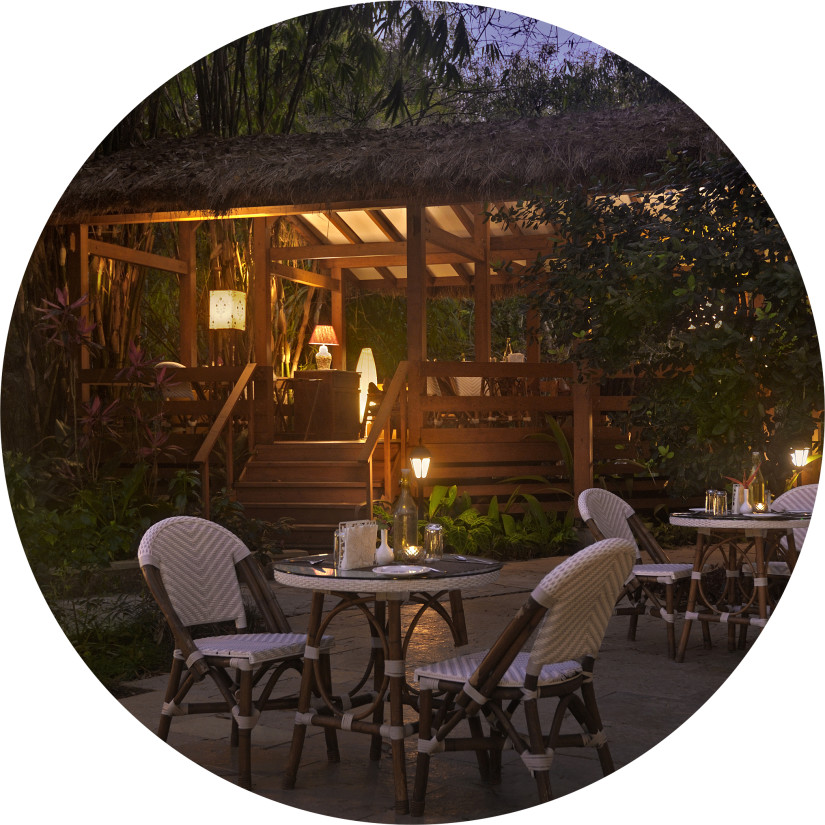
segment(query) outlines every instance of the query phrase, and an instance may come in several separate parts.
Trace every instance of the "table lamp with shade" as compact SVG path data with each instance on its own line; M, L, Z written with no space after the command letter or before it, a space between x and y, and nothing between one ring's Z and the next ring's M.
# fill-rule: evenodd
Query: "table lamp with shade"
M323 370L330 369L332 361L332 356L328 349L328 346L337 346L338 342L333 325L316 325L309 342L310 344L319 346L319 350L316 354L316 365L319 370Z

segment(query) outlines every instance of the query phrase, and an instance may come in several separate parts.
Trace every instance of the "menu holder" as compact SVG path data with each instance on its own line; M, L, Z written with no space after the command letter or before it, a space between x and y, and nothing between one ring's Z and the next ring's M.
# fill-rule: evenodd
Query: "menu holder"
M344 570L367 567L374 564L378 530L377 522L371 520L342 522L339 524L340 544L340 556L339 569Z

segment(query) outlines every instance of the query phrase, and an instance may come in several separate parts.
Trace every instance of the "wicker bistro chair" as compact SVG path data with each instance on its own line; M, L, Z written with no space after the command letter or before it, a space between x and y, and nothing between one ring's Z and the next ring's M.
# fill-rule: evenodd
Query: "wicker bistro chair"
M577 552L545 576L487 654L469 654L418 668L414 673L420 690L418 757L410 812L417 817L423 815L431 756L442 751L475 749L483 782L499 783L501 750L509 742L536 780L540 803L551 799L550 773L554 752L559 747L596 747L604 775L613 771L613 764L597 706L593 683L593 666L617 597L632 567L636 549L630 541L609 538ZM538 707L539 700L553 697L559 700L547 735L542 731ZM568 710L582 727L582 733L562 734L559 729ZM512 717L519 705L524 705L527 733L517 732ZM470 737L450 737L461 720L468 720ZM530 652L521 649L538 625L538 631ZM480 711L489 722L489 735L484 737ZM438 706L434 725L433 710Z
M196 713L216 713L228 710L232 715L231 744L238 747L239 785L251 788L251 733L262 710L297 708L297 694L273 699L269 698L277 681L288 669L301 670L303 657L321 657L327 669L332 640L326 636L317 650L308 649L305 634L290 633L289 624L250 552L241 540L222 526L197 517L171 517L152 526L142 537L138 554L143 575L174 636L176 647L157 734L166 741L173 716ZM224 701L183 702L192 687L208 676L213 680ZM269 632L248 633L241 583L245 584ZM190 630L196 626L230 622L234 621L237 633L194 638ZM327 742L331 760L338 753L334 730ZM268 675L267 679L255 700L252 693Z
M812 512L814 507L819 485L815 483L793 488L781 494L771 503L771 512ZM786 558L780 557L788 548L787 538L783 537L779 543L780 558L770 559L768 564L769 592L774 603L779 599L791 574L791 565ZM798 555L804 543L808 528L803 527L793 529L794 546ZM745 575L752 576L754 571L747 564L744 569ZM746 632L746 625L741 629Z
M617 615L630 615L628 639L635 640L639 615L649 614L666 622L668 657L676 659L675 623L679 601L687 592L692 574L692 563L672 563L630 505L614 494L600 488L590 488L581 493L578 500L579 513L596 540L607 538L623 538L631 541L636 549L636 562L616 608ZM653 563L643 563L640 545L651 559ZM665 605L656 593L657 585L664 590Z

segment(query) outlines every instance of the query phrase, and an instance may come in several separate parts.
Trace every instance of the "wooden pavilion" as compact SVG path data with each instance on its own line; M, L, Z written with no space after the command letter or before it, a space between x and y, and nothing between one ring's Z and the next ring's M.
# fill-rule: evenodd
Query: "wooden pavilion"
M497 288L518 289L518 281L505 273L564 241L551 232L493 225L484 217L488 209L555 186L591 186L599 180L638 190L669 149L701 157L727 151L715 135L690 109L677 104L616 111L591 111L513 122L223 139L206 136L154 143L91 159L80 169L51 216L70 238L67 263L71 298L89 293L90 260L96 255L174 274L180 284L180 379L195 382L227 382L219 401L191 399L192 414L208 415L211 424L189 449L188 460L202 467L208 501L210 456L221 435L242 419L250 434L250 460L235 479L230 452L225 481L254 516L296 518L296 545L324 544L337 520L365 515L374 499L393 497L399 467L406 463L410 445L425 444L434 456L428 483L456 483L474 496L509 495L514 486L504 478L540 474L574 494L593 483L594 474L625 479L634 473L615 462L618 428L609 426L610 410L625 410L630 396L608 391L597 381L581 381L570 364L540 364L538 343L530 344L523 364L491 361L491 302ZM333 349L333 372L353 372L354 365L345 363L344 300L355 291L390 290L405 294L407 302L407 359L387 384L369 433L307 438L313 431L294 427L295 386L273 374L271 284L274 275L331 291L332 323L341 346ZM196 233L209 222L251 218L252 258L247 317L253 363L235 368L197 364ZM462 291L475 301L475 362L450 363L427 361L425 303L441 290ZM117 245L106 233L115 225L173 223L178 238L175 258ZM560 421L573 450L573 468L565 468L557 443L535 438L548 414ZM80 355L84 392L112 380L112 371L92 370L89 353ZM272 228L280 217L288 220L304 243L287 247L274 245ZM636 505L663 501L660 487L638 480ZM548 493L543 499L550 508L568 507L571 499ZM462 380L483 391L450 394ZM522 485L540 495L541 483Z

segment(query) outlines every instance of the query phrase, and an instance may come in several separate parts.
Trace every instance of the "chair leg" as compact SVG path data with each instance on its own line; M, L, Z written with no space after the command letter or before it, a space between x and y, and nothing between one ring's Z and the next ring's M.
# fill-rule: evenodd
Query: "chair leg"
M412 797L410 803L410 815L415 816L422 816L424 812L426 792L428 781L430 754L418 750ZM432 690L422 688L419 695L419 739L427 740L433 737L432 726L433 694Z
M331 727L325 727L324 732L327 751L327 758L330 763L336 763L340 762L340 755L338 746L337 731ZM330 655L327 653L320 655L319 666L320 664L320 677L324 684L326 691L331 694L332 688L331 678ZM311 663L309 662L304 666L311 667Z
M486 784L492 784L492 776L490 764L490 754L486 749L479 747L476 751L476 756L481 780ZM468 718L468 722L471 734L473 738L482 739L484 735L482 723L478 715L473 715Z
M631 613L630 618L628 631L628 635L627 637L628 641L636 641L636 636L638 621L638 613Z
M670 618L666 621L667 629L667 635L668 655L670 659L675 659L676 655L675 620L675 604L674 593L672 584L665 584L666 613Z
M247 790L251 790L251 737L252 729L245 724L241 725L233 724L233 732L237 729L238 745L238 762L239 784ZM253 710L252 691L253 675L251 670L245 670L240 672L238 701L239 711L239 717L246 720L252 717Z
M544 755L546 751L538 710L538 700L530 699L523 703L530 744L530 752L537 755ZM533 770L533 775L535 780L540 804L552 800L552 794L550 780L550 770Z
M181 676L185 665L181 659L173 658L172 666L164 698L164 704L166 705L174 699L179 689ZM160 717L157 734L163 741L167 740L168 735L170 728L172 716L162 713Z
M595 691L592 681L585 681L581 687L581 693L587 715L586 725L592 735L603 731L603 725L597 705ZM615 768L607 741L597 747L597 752L604 777L613 772Z

